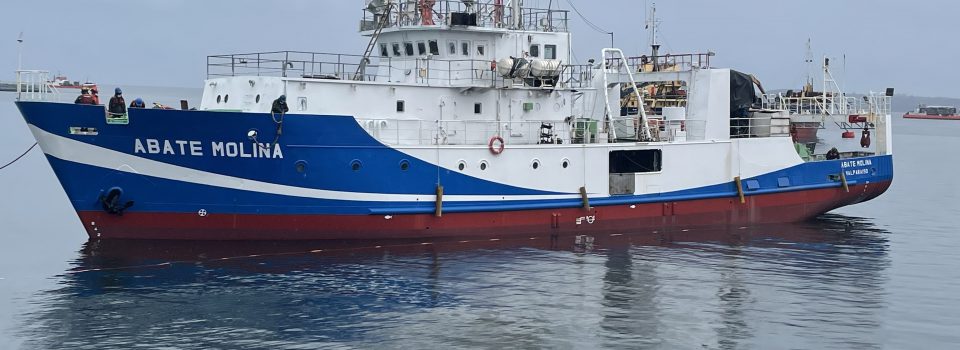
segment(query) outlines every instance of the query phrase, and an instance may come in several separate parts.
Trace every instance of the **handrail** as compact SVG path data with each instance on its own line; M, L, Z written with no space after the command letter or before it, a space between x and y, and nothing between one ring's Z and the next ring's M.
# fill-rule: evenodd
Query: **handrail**
M50 72L42 70L16 70L17 101L38 101L47 100L51 95L55 97L59 100L60 93L54 84L49 82Z
M436 85L482 87L503 87L521 85L545 89L568 88L586 88L591 86L594 72L590 65L561 65L555 77L525 77L521 79L506 79L497 74L493 61L481 59L444 59L433 57L394 59L390 57L371 56L369 63L364 64L364 57L359 55L294 51L275 51L273 52L218 55L207 56L207 78L246 76L270 76L365 81L394 81L407 79L407 71L416 74L407 82L432 86ZM360 66L364 68L360 74L356 74Z
M513 25L516 18L509 6L488 3L484 4L478 3L468 4L458 1L438 1L427 8L423 7L424 3L420 1L414 2L405 1L398 4L364 7L360 28L362 32L374 31L385 13L387 17L387 28L397 28L419 26L455 25L452 19L461 15L476 16L475 26L487 28L507 28L519 30L533 30L547 32L567 32L569 28L569 11L565 10L534 8L521 8L519 15L519 28ZM397 11L388 11L389 6L397 6ZM429 12L429 16L423 15Z
M838 96L827 94L815 96L793 95L786 95L782 93L776 94L761 95L761 107L765 109L786 111L793 115L868 115L883 116L891 113L892 103L892 97L878 94L870 94L856 97Z

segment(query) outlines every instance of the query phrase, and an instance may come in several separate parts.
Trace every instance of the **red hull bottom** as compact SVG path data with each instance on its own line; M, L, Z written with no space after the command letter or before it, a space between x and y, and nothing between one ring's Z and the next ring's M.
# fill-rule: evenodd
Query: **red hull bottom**
M243 240L401 239L406 238L473 237L505 237L536 234L561 234L639 233L644 230L669 230L708 226L739 226L804 221L840 207L873 199L883 193L891 184L887 182L851 186L848 193L841 188L833 188L749 196L742 205L737 197L673 202L595 207L587 210L581 208L545 210L446 214L441 217L430 215L242 215L238 214L201 216L195 213L128 213L121 217L98 211L80 211L79 215L90 237L96 239Z
M910 119L917 119L940 120L960 120L960 115L949 115L945 116L939 115L933 115L911 114L906 114L903 118Z

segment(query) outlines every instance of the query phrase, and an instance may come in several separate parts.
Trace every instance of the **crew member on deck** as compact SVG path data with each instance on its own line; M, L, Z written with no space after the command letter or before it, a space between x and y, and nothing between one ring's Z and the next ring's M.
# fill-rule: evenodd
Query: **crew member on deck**
M75 104L79 104L94 105L96 104L92 94L91 96L89 89L82 89L81 91L81 95L77 97L76 101L75 99Z
M141 98L137 98L133 101L132 101L129 107L129 108L133 109L134 108L145 108L145 104L143 100Z
M829 160L835 160L840 159L840 153L837 148L834 147L829 150L826 154L826 159Z
M284 114L288 112L289 108L286 102L286 95L282 95L273 102L272 109L272 113L277 114Z
M126 108L126 104L124 99L122 95L122 90L119 88L115 88L115 95L110 100L108 108L109 113L115 115L123 115L127 112Z
M98 93L98 89L95 87L91 89L91 95L92 93L94 103L92 104L99 105L101 104Z

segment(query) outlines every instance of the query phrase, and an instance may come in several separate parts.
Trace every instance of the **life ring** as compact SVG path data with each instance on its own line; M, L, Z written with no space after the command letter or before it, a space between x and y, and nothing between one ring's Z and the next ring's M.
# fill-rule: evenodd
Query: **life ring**
M505 148L505 143L503 138L499 136L495 136L490 139L488 145L489 149L492 154L497 155L501 154Z

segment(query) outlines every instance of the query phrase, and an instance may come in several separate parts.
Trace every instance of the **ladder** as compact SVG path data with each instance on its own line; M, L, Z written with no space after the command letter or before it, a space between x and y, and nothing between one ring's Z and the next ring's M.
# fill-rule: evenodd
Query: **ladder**
M374 51L379 37L385 27L389 24L391 11L394 5L392 3L385 6L384 12L380 16L379 20L373 33L355 74L353 80L363 81L364 79L366 66L370 63L370 58Z

